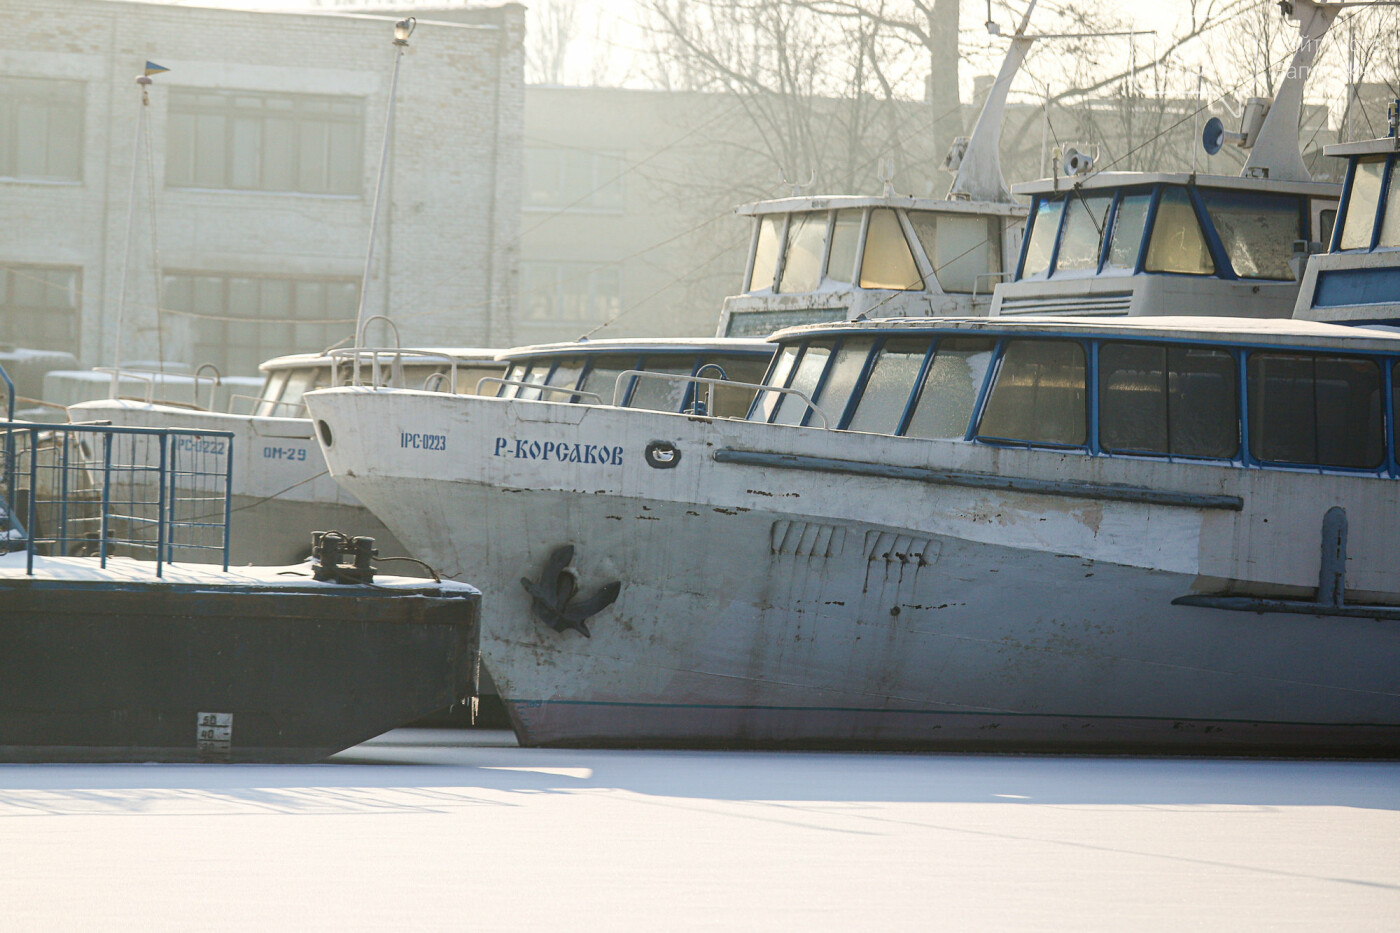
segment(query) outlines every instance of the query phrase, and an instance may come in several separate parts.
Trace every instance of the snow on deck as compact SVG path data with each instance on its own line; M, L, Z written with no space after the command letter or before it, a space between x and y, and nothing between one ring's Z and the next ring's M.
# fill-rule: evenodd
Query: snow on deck
M543 750L517 748L507 733L399 730L313 766L0 766L0 897L6 928L134 929L752 930L1099 929L1392 929L1400 910L1400 763L1114 759L881 754Z
M225 573L219 565L176 562L164 564L158 577L156 562L109 556L104 569L98 557L51 557L35 556L33 577L26 575L26 556L23 550L0 555L0 579L29 579L76 582L145 583L161 582L174 585L261 587L282 589L323 588L341 588L342 584L314 581L310 562L286 566L233 566ZM418 588L431 585L445 592L476 593L477 589L467 584L445 579L439 584L428 579L385 575L376 575L373 582L376 587L393 588Z

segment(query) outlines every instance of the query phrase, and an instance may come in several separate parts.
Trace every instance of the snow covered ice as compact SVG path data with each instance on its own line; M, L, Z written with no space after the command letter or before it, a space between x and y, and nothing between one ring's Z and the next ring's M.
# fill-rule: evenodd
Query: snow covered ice
M1400 913L1400 763L799 753L518 749L508 733L399 729L315 766L0 766L0 927L8 929L390 929L582 930L796 929L813 930L1298 928L1391 929Z

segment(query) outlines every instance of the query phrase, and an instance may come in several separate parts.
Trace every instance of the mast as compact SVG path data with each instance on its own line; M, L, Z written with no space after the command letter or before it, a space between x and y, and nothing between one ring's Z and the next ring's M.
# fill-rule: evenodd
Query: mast
M1342 4L1321 4L1311 0L1295 0L1281 6L1299 22L1300 42L1250 151L1241 176L1264 176L1274 180L1295 181L1312 181L1311 176L1302 159L1299 130L1303 88L1324 36L1342 8Z
M1010 86L1036 38L1025 34L1035 4L1032 0L1011 40L1011 45L979 114L972 133L961 153L956 175L948 192L948 199L953 199L1012 203L1013 199L1005 183L1001 168L999 146L1005 107Z

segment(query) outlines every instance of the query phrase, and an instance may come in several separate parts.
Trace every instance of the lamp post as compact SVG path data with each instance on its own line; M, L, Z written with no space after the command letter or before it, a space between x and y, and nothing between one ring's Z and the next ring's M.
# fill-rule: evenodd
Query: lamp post
M356 347L364 345L364 315L379 214L395 109L396 89L402 55L416 26L416 18L410 17L394 23L394 63L389 91L384 134L373 203L370 229L364 264L357 311L354 343Z

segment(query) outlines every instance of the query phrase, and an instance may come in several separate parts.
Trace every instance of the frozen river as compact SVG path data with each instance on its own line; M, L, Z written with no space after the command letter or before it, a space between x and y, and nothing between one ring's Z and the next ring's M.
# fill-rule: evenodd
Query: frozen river
M1394 930L1400 913L1400 763L1166 760L862 754L539 750L517 748L508 733L399 730L315 766L0 766L0 929L124 929L799 930L1272 928Z

